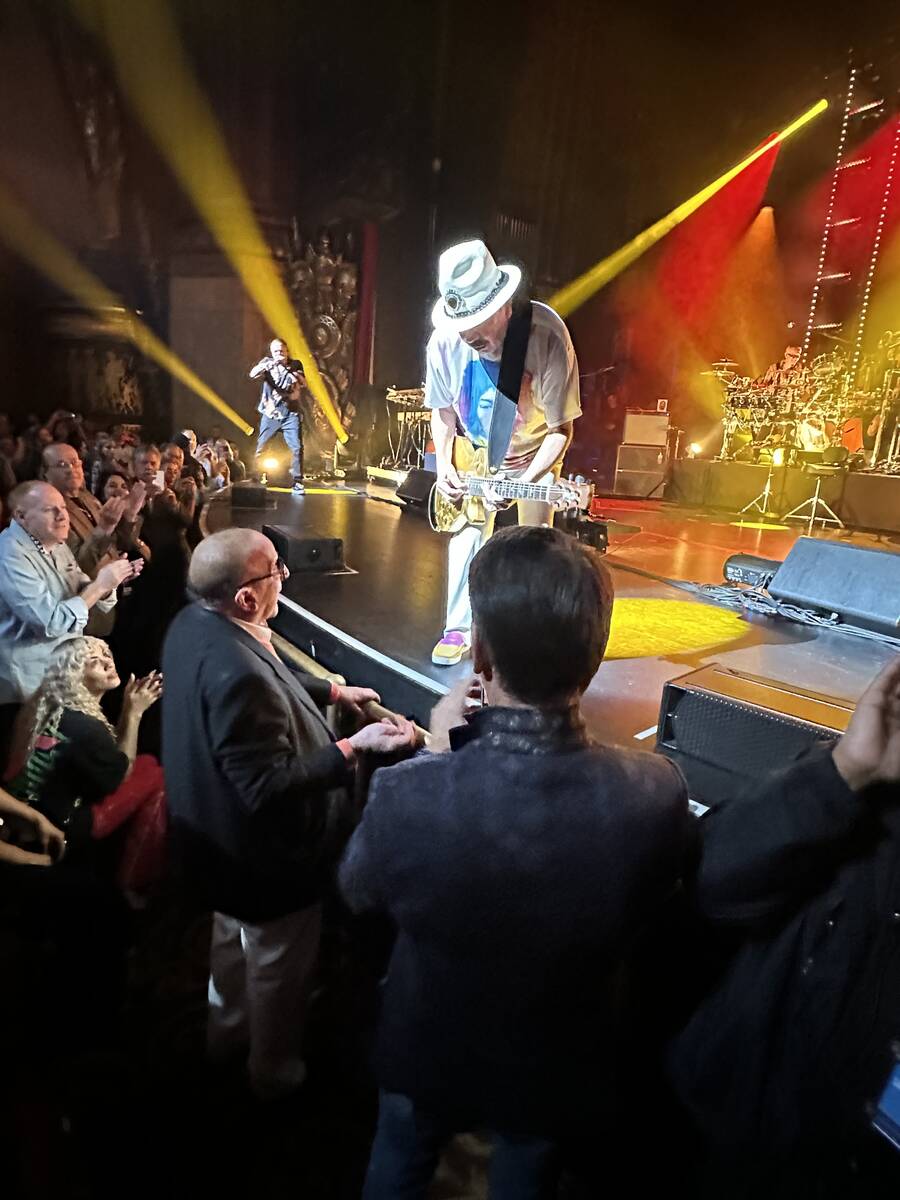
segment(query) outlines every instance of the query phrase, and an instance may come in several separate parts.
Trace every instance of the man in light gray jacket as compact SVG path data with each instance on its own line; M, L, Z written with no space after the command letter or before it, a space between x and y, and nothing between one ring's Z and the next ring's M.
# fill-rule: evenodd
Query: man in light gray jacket
M100 568L93 582L80 568L66 543L70 521L64 498L56 488L42 481L21 483L8 497L13 521L0 535L0 705L25 701L40 686L52 651L62 641L83 634L93 605L106 612L115 605L117 586L139 575L144 560L115 559Z

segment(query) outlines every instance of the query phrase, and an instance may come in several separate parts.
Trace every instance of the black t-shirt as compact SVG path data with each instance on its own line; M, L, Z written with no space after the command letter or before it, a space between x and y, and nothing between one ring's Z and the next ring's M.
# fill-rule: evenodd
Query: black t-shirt
M57 726L55 740L48 730L40 738L26 766L10 786L10 790L26 799L52 822L70 835L90 829L90 807L118 788L128 773L129 762L106 727L96 718L75 710L65 710Z

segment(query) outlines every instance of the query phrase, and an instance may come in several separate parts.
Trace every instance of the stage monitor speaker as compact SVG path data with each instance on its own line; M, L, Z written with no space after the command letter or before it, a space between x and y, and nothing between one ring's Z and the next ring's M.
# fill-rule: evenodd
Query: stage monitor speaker
M277 552L292 573L309 573L346 572L348 568L344 560L343 539L326 537L316 534L302 534L288 527L279 525L264 525L261 532L273 542Z
M405 480L397 487L396 495L411 507L423 509L427 506L429 495L437 477L435 472L413 467L408 473Z
M761 763L768 769L784 768L817 742L834 742L846 728L854 709L854 704L773 680L756 677L712 664L670 681L663 690L657 737L657 750L679 765L687 777L691 798L709 806L733 796L760 777Z
M802 537L798 539L769 585L770 594L781 602L828 614L836 613L844 624L897 637L900 624L900 554L857 546L850 543Z
M234 484L231 489L231 501L232 507L259 509L265 509L268 505L268 494L265 485L252 481L248 481Z

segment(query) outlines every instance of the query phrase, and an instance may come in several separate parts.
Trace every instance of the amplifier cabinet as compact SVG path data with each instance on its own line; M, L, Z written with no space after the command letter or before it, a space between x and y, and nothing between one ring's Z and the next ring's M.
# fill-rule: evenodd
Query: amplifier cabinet
M772 680L749 675L711 664L670 681L664 688L657 734L657 750L677 763L687 777L691 798L712 806L760 780L761 772L785 767L818 742L834 743L847 726L855 708L852 703Z
M615 494L639 497L661 496L664 482L666 478L666 457L665 446L655 446L628 444L620 444L617 450L616 468L614 488Z
M667 413L632 411L626 411L624 423L623 438L624 443L648 446L657 446L665 448L667 444L669 425L669 418Z

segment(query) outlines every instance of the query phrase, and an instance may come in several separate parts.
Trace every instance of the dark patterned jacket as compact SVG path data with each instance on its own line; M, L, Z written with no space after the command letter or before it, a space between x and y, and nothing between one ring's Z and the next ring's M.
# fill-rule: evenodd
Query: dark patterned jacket
M450 754L426 754L375 774L368 804L339 870L342 889L352 908L388 912L397 928L377 1038L376 1067L380 1085L473 1125L507 1129L548 1130L612 1102L620 1015L626 998L626 960L642 930L677 887L693 836L684 780L673 764L656 756L590 744L577 711L548 713L530 709L485 709L476 714Z

